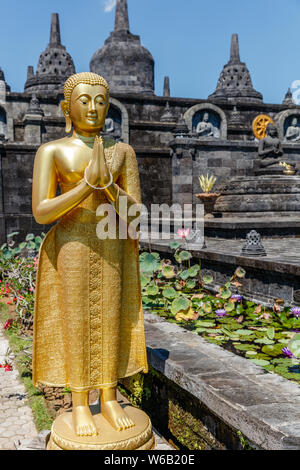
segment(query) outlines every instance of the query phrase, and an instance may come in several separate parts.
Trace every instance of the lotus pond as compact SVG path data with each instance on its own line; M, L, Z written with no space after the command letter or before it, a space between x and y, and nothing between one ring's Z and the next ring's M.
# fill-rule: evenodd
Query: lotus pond
M272 307L267 307L244 299L242 293L243 283L246 273L241 267L237 267L229 282L222 286L216 294L212 293L210 287L214 280L211 273L201 269L201 263L192 265L192 254L179 242L173 242L169 245L174 251L172 259L161 259L159 253L151 252L143 252L140 256L142 295L144 309L148 309L169 321L176 323L211 342L221 346L237 354L247 358L254 363L263 367L268 371L276 373L286 378L300 383L300 370L299 366L300 350L300 321L300 308L296 307L285 306L281 298L275 299Z

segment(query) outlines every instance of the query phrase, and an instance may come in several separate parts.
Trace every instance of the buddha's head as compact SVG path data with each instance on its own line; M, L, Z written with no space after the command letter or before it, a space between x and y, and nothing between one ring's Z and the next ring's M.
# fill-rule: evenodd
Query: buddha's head
M203 117L203 121L206 122L208 122L209 118L209 114L206 112L205 112Z
M277 136L277 128L274 124L270 123L269 123L266 128L266 133L268 136L275 137Z
M298 123L298 121L296 117L295 116L292 120L292 126L296 127Z
M64 94L65 100L60 104L66 120L66 133L71 132L73 126L75 131L82 135L90 136L98 134L105 124L105 120L109 107L109 86L104 78L96 74L88 72L84 72L70 76L65 83L64 88Z

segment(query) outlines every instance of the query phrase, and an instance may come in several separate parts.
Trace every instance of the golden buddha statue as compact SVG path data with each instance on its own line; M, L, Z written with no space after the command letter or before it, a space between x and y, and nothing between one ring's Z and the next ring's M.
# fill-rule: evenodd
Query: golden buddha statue
M57 223L47 234L40 251L35 301L33 364L33 379L35 385L70 388L72 393L72 422L74 435L88 443L97 444L97 438L103 437L89 406L89 390L100 389L102 418L114 431L124 435L124 430L134 435L135 419L117 402L116 389L118 380L135 374L140 371L147 372L147 364L140 285L137 238L98 239L96 231L97 225L103 217L97 215L97 208L102 204L111 204L117 215L117 225L120 225L119 196L126 196L128 210L134 204L141 203L141 196L137 160L133 149L129 145L111 140L102 140L98 133L103 129L109 106L109 87L104 78L93 73L80 73L71 76L65 83L64 92L65 99L61 104L66 122L66 132L73 135L41 145L35 157L33 180L33 213L36 221L41 224ZM58 185L61 194L57 195Z

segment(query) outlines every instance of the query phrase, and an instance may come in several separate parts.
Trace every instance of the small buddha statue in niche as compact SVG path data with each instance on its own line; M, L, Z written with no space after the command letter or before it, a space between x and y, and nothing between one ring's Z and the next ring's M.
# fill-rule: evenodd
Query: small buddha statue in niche
M107 119L106 117L105 124L105 131L106 133L110 133L114 132L115 126L114 127L114 122L112 118L108 117Z
M285 141L290 142L296 142L300 141L300 127L298 126L298 122L296 117L295 116L292 120L291 124L287 129L285 136Z
M95 230L102 217L97 215L97 208L102 204L111 204L116 212L118 226L121 222L119 215L119 196L126 196L128 209L141 200L138 166L134 151L129 145L98 137L105 124L105 120L109 107L109 87L104 78L93 73L80 73L69 77L65 84L64 91L65 99L61 105L66 121L66 132L72 135L45 144L40 147L35 158L33 180L33 213L36 221L41 224L57 223L47 234L40 251L35 301L33 363L33 380L36 387L40 384L56 387L69 387L72 392L73 409L72 413L73 427L77 436L95 436L99 433L89 407L89 390L101 389L101 413L115 430L120 431L133 427L135 423L117 402L116 389L118 380L135 374L140 371L147 372L147 364L140 285L137 238L99 239ZM58 185L61 191L61 195L56 196Z
M199 122L196 128L196 133L198 136L199 137L213 137L214 135L214 126L209 121L209 115L206 111L203 116L202 121Z

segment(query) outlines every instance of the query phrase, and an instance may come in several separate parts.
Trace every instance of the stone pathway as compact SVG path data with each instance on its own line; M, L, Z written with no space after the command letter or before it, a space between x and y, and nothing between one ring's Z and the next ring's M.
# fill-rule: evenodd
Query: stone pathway
M24 439L32 438L37 435L37 431L34 422L32 411L28 404L26 391L24 385L21 383L17 369L5 372L4 368L0 368L0 450L16 450L15 442ZM5 356L9 346L8 340L5 337L3 331L0 330L0 364L4 363L6 358Z

